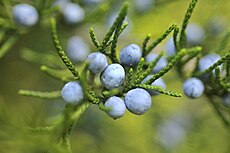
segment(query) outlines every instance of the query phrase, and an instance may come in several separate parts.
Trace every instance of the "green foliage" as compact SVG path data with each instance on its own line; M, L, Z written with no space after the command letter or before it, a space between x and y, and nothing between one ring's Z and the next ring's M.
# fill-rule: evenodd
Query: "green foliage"
M42 135L47 138L47 142L52 142L49 147L43 149L47 152L52 152L54 151L58 153L71 152L70 140L71 134L76 123L81 116L91 104L95 105L102 111L106 112L111 110L104 106L105 101L112 96L124 97L127 92L134 88L142 88L148 90L152 90L171 97L182 97L181 93L176 92L169 90L165 90L160 87L149 85L157 79L167 75L175 67L182 80L189 76L184 75L184 67L192 60L196 60L194 69L190 72L189 77L195 76L200 78L205 74L210 74L210 78L204 81L206 90L205 95L209 102L225 125L229 130L230 122L229 115L230 109L221 103L223 94L230 94L230 51L224 54L225 50L228 48L229 36L229 32L225 34L217 47L214 51L223 53L222 58L206 70L201 72L196 69L199 59L202 55L202 47L198 46L187 48L185 31L198 0L192 0L185 15L181 29L175 23L169 27L161 36L149 44L151 38L151 34L147 34L142 44L142 57L137 66L130 67L126 67L126 77L124 83L118 88L107 90L98 83L97 76L88 72L88 63L86 62L78 65L74 65L67 56L61 44L57 34L56 19L58 22L58 16L50 18L50 26L52 38L55 48L64 65L58 61L57 57L51 54L45 53L41 53L28 49L23 49L20 54L25 61L41 64L40 70L49 76L63 83L76 80L79 80L84 92L84 99L82 103L78 105L65 104L65 107L60 116L55 117L55 121L50 122L43 127L37 126L29 126L26 130L32 135ZM129 3L124 3L116 19L100 43L95 33L94 28L90 28L89 33L92 42L99 52L106 54L112 63L120 63L117 54L118 42L123 31L129 24L123 21L127 15ZM162 51L155 60L148 64L143 58L148 54L165 40L172 32L174 43L177 52L173 57L168 57L169 61L166 67L154 75L145 84L140 83L148 76L164 54ZM0 59L13 46L21 35L28 32L28 30L17 29L12 22L10 15L5 18L0 18ZM47 92L28 90L18 90L19 95L48 99L53 99L60 98L60 88L56 91ZM56 7L51 7L52 1L36 1L34 4L44 18L53 16L58 10ZM107 3L99 6L97 14L102 14L109 8ZM2 5L9 7L10 5L7 1L3 1ZM14 33L9 36L5 34L13 29ZM218 68L222 65L223 69ZM90 17L85 20L88 21ZM215 74L212 73L214 70Z

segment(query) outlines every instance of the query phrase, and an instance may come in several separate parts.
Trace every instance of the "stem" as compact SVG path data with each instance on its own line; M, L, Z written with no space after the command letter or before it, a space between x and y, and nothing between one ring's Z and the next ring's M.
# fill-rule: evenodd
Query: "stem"
M73 128L77 121L80 117L85 111L89 106L89 103L87 102L83 102L79 105L75 105L69 104L66 105L64 110L63 111L63 117L60 122L56 124L56 128L54 130L53 136L54 135L57 142L64 147L70 152L71 152L70 147L69 139L69 135L70 135L73 129Z

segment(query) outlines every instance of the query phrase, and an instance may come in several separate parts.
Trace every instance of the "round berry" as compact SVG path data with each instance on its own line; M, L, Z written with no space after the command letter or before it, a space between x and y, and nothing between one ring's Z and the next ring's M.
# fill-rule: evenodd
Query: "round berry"
M111 108L109 109L111 110L106 113L111 117L115 119L117 119L121 117L125 114L126 110L126 107L124 102L121 98L114 96L112 97L110 97L105 103L105 107Z
M71 36L73 37L69 38L67 45L67 54L71 60L75 62L76 63L84 62L85 61L87 57L90 52L90 48L89 47L84 41L81 37L77 36Z
M190 78L186 80L183 85L183 90L186 95L187 96L191 98L197 98L201 96L203 94L204 90L204 86L202 82L203 81L198 80L200 79L194 78Z
M159 78L150 84L153 86L157 86L163 88L161 89L166 89L166 86L162 78ZM150 79L153 75L148 75L141 83L143 84ZM151 95L158 95L159 93L155 91L151 90L147 90L150 94Z
M24 26L30 27L34 25L38 22L39 16L38 12L37 11L33 6L26 4L18 4L14 6L12 12L13 18L16 23L21 25Z
M167 66L168 63L166 59L164 58L166 57L161 57L160 59L152 70L153 75L154 74L158 72L162 69ZM145 58L146 62L150 63L151 62L155 60L158 56L158 54L152 53L150 54L148 54Z
M194 45L201 44L205 37L204 31L199 25L192 23L193 24L188 24L187 28L186 29L187 42L192 45Z
M128 45L121 50L120 55L120 60L122 65L131 66L132 66L136 65L139 61L142 55L142 52L139 46L135 44L132 44Z
M215 53L211 54L209 54L203 57L199 60L198 67L199 71L203 71L209 68L210 67L220 59L221 59L221 56Z
M77 4L71 3L69 3L65 5L63 9L63 14L64 20L67 21L65 22L69 24L73 24L80 23L85 17L85 13L83 8Z
M165 47L166 51L166 55L168 56L172 56L176 54L176 50L173 39L171 36L166 42Z
M105 55L99 52L96 52L89 54L86 60L89 62L89 66L88 68L91 73L96 74L101 72L106 68L108 64L107 59Z
M83 99L83 90L80 84L78 83L80 82L73 82L75 81L66 83L62 89L61 94L63 99L68 103L75 104L79 104Z
M123 82L125 78L125 72L123 67L119 64L115 63L116 64L111 64L107 66L105 70L101 73L100 79L103 86L107 89L112 89L117 87L121 85Z
M151 105L151 97L149 93L145 90L140 88L135 88L137 89L133 89L127 92L124 99L125 103L126 106L129 111L137 115L140 115L146 112L146 111L150 109Z

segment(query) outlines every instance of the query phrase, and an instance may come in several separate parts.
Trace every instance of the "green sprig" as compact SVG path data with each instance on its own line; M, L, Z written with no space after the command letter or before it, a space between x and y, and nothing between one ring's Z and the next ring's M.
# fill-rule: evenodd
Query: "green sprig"
M115 34L114 34L112 43L111 44L111 50L110 57L113 63L118 63L117 54L116 55L116 50L118 39L120 33L121 27L121 25L118 25L117 29L115 30Z
M143 54L143 58L145 56L150 52L152 52L150 51L154 48L166 38L176 27L177 29L177 25L174 24L172 25L165 31L163 35L154 41L148 46Z
M7 52L7 50L8 52L10 48L15 44L19 37L19 35L20 34L16 33L15 34L9 37L0 47L0 58L2 58Z
M126 76L125 88L124 86L125 89L123 90L127 91L129 91L127 90L131 88L130 84L131 85L132 84L133 74L134 72L132 67L130 67L128 71L128 74Z
M53 42L57 51L59 56L67 67L72 73L72 74L76 77L74 78L78 80L80 77L78 73L78 72L75 67L70 60L66 55L60 44L60 43L58 39L56 26L56 22L54 18L51 18L50 22L51 32L53 40Z
M93 90L89 90L87 93L87 95L86 95L89 101L90 102L94 104L99 104L100 102L100 100L98 96Z
M179 28L177 27L175 27L173 35L174 46L175 46L176 51L179 51L180 49L177 39L178 39L179 32Z
M60 144L61 143L65 143L62 145L69 145L68 142L69 136L71 133L74 126L79 118L85 111L89 106L89 104L88 102L84 102L79 105L74 105L68 104L66 105L64 111L63 109L62 119L57 123L55 125L53 132L54 133L53 136L55 136L56 141Z
M85 62L83 66L83 67L80 77L80 82L83 89L84 94L86 97L87 93L88 86L87 81L87 74L89 63L87 62Z
M125 21L123 25L122 24L121 28L119 32L119 35L123 32L128 25L128 22Z
M97 38L96 37L95 32L94 34L94 29L91 27L89 31L90 37L92 41L96 48L99 48L100 44Z
M207 69L203 71L197 72L192 76L196 76L195 77L199 76L209 73L210 73L218 66L222 64L226 61L230 60L230 51L227 51L229 52L225 55L219 60Z
M44 65L43 64L40 68L40 70L44 72L48 75L51 76L51 77L64 82L68 82L73 80L75 79L70 77L73 76L68 74L70 73L66 73L66 70L57 70Z
M167 65L166 67L165 67L157 73L150 78L145 84L150 84L154 81L161 77L165 74L175 65L181 60L183 56L194 52L194 50L201 50L201 47L195 47L191 48L186 50L187 49L181 49L173 58Z
M102 92L102 95L105 97L103 98L108 98L119 94L121 91L122 90L118 88L114 88L116 89L113 89L109 91L106 90Z
M224 88L224 90L228 90L228 88L227 84L224 83L221 77L220 68L218 67L216 67L215 70L216 83L217 83L223 91Z
M22 90L22 89L18 91L18 94L25 96L35 97L39 98L50 99L59 98L61 96L61 92L59 91L44 92L38 91L26 90Z
M146 55L145 51L146 52L147 43L149 42L149 41L151 37L151 33L147 34L147 35L144 40L142 45L142 49L143 55Z
M198 0L192 0L187 9L187 11L184 18L182 25L180 34L179 43L180 48L181 48L185 47L186 41L186 36L185 31L190 19L194 9Z
M155 86L143 84L139 84L135 86L138 87L148 90L153 90L160 93L170 96L175 97L181 97L182 95L182 94L167 90L165 90L158 86Z
M124 4L119 13L116 19L113 24L110 28L109 30L105 36L99 48L99 51L103 53L105 52L105 47L106 49L107 43L108 43L110 39L117 27L117 26L122 24L127 14L128 7L128 3L124 3Z
M145 59L142 57L138 63L136 70L136 73L134 79L135 80L140 77L141 73L142 74L144 63L145 65Z
M140 82L143 81L143 79L147 77L150 73L151 74L152 69L156 66L157 63L161 58L164 54L163 52L159 54L156 58L156 59L151 62L148 67L143 73L143 74L138 77L135 81L135 85L136 84L142 83Z

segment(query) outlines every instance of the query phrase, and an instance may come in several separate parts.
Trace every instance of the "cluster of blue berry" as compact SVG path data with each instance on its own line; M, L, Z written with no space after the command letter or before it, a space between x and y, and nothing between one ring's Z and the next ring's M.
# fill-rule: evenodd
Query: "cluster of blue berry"
M86 60L89 63L88 68L91 74L95 75L100 73L100 81L104 88L108 90L112 90L121 86L125 79L125 73L124 66L132 67L137 65L140 60L142 56L142 52L139 46L135 44L130 44L121 49L120 54L120 59L121 63L115 63L109 64L105 55L99 52L96 52L89 54ZM150 94L158 94L155 92L150 90L149 92L143 89L139 88L135 88L128 91L125 96L123 101L121 97L115 96L109 97L104 103L105 107L109 108L108 115L115 119L119 118L123 116L127 108L131 112L139 115L145 113L151 106L151 98ZM84 99L83 94L83 90L79 82L69 82L62 88L62 97L67 103L78 104ZM154 86L159 86L165 88L164 82L160 78L151 84ZM149 76L141 82L144 83ZM155 70L156 68L152 69Z

